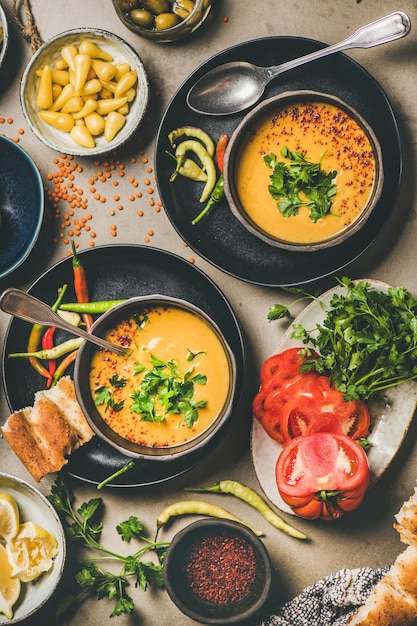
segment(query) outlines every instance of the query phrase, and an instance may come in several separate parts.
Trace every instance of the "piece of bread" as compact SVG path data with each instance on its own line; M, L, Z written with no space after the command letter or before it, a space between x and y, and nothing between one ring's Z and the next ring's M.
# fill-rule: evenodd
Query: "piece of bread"
M34 478L37 483L47 474L58 471L67 463L70 454L93 437L93 432L86 421L76 398L73 381L68 376L60 379L56 386L47 390L41 390L35 394L33 407L26 407L10 415L6 422L1 428L2 433L12 449Z
M396 523L394 523L394 528L399 532L401 541L408 545L413 545L417 548L417 486L412 495L402 506L399 512L395 515Z
M347 626L408 626L417 625L417 489L414 493L403 505L395 518L398 522L393 525L399 533L401 541L407 544L407 548L398 556L387 573L374 588L367 600L354 615L347 619Z

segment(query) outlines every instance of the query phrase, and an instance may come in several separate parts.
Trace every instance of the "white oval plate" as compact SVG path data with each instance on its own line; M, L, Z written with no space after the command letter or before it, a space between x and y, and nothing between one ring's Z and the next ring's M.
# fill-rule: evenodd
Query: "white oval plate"
M35 581L28 583L22 583L20 596L13 608L13 618L9 620L0 612L0 624L16 624L26 619L42 607L53 594L62 576L66 553L66 547L64 531L58 515L52 505L38 490L25 481L4 473L0 473L0 492L8 493L17 501L20 517L20 522L32 521L50 532L56 539L58 543L58 553L50 570L44 573Z
M411 423L417 404L417 381L403 384L389 391L386 404L373 402L368 405L371 415L371 432L368 438L372 444L368 451L368 456L371 474L371 486L382 476L400 448ZM292 510L281 498L276 485L275 474L276 461L282 449L282 445L269 437L258 420L254 417L251 436L251 445L252 459L256 475L262 489L268 499L282 511L293 514ZM324 322L325 310L335 292L345 293L345 288L338 286L327 291L305 308L297 317L281 338L275 353L281 352L291 347L305 346L300 342L291 338L294 324L300 324L309 329L315 328L316 324ZM385 283L368 279L361 279L377 290L387 290L389 286Z

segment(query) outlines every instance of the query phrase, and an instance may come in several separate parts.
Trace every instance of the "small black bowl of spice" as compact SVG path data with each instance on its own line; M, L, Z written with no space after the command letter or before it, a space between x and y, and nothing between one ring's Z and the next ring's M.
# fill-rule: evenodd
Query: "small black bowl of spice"
M269 594L272 576L269 555L263 543L252 530L235 521L208 518L192 523L176 534L171 543L164 562L164 582L168 593L172 600L183 613L198 622L210 625L219 624L223 625L240 623L254 616L265 604Z

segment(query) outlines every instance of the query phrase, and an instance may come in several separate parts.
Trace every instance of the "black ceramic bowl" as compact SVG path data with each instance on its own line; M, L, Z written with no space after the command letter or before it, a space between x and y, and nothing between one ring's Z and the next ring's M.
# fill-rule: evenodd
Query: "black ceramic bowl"
M90 388L90 368L92 359L98 348L90 342L85 342L79 350L75 364L74 377L75 388L77 397L86 418L94 432L111 446L127 456L132 458L146 460L171 460L204 447L219 433L231 416L235 398L237 373L234 355L218 325L203 311L193 304L181 299L163 295L145 295L131 298L125 302L113 307L98 318L92 327L91 332L99 336L104 337L107 331L113 329L119 321L134 317L139 314L144 315L153 308L176 308L196 316L204 323L208 325L215 334L221 345L226 358L229 375L229 382L226 399L213 421L201 432L184 442L170 445L143 445L121 436L107 424L98 411L95 401Z
M223 625L236 624L253 617L264 607L269 595L272 576L270 558L263 543L252 530L237 522L214 518L206 518L190 524L175 535L168 549L164 563L164 584L171 599L184 614L198 622L210 625ZM220 561L220 567L215 569Z
M382 152L376 135L364 118L352 106L335 96L311 90L286 91L263 101L248 113L236 128L230 140L225 159L225 193L232 213L248 231L270 246L297 252L312 252L335 246L343 243L362 228L376 207L381 195L384 179ZM357 216L339 224L338 229L334 234L323 232L324 219L317 221L316 233L305 238L304 226L298 226L298 231L284 238L278 227L278 221L273 225L274 213L271 207L266 211L264 203L259 221L254 218L253 205L258 200L252 197L243 202L239 195L237 172L245 145L255 144L258 125L265 122L269 123L268 133L258 147L259 159L263 158L263 150L268 145L274 145L277 161L282 161L280 151L286 141L291 141L293 130L297 124L301 129L298 148L292 149L301 152L306 149L308 161L308 127L313 128L316 133L314 141L320 148L324 165L329 154L339 155L336 183L343 172L353 171L353 181L359 177L355 175L355 162L361 167L361 187L356 192L355 203L360 205L365 183L364 176L369 176L369 153L373 154L375 169L372 186L365 204ZM275 131L275 120L281 117L280 111L286 111L287 120L279 132ZM345 200L341 198L337 205L338 194L336 192L334 212L343 215ZM324 106L335 107L337 114L328 115L326 123L320 109ZM248 176L260 170L252 167L243 180L249 188ZM360 128L362 136L359 140L351 130L355 126ZM309 113L309 103L313 103L317 109ZM270 169L266 177L265 190L269 183ZM269 207L270 195L266 201ZM353 193L345 191L346 196ZM326 214L325 219L332 217ZM287 220L295 219L287 216ZM364 141L366 137L368 146Z

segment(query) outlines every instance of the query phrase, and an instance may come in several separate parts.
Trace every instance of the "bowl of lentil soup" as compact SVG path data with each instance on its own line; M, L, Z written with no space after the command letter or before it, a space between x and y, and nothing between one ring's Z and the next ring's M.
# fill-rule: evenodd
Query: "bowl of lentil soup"
M265 546L252 530L237 522L221 519L205 518L189 524L175 535L168 549L164 563L164 584L171 599L184 614L201 623L223 625L240 623L254 617L264 607L269 595L272 577L270 558Z
M95 433L115 449L130 458L168 461L206 446L225 425L231 415L236 391L236 367L234 355L218 325L203 311L193 304L175 297L159 295L146 295L131 298L114 307L99 317L90 331L115 343L131 349L131 354L125 359L86 342L81 346L75 363L74 378L77 397L87 419Z
M293 251L312 252L343 243L361 229L377 206L384 184L382 152L376 135L364 118L351 106L336 96L308 90L281 93L262 102L246 115L233 133L227 150L225 162L225 193L234 216L254 235L269 245Z
M149 80L142 60L130 44L115 34L101 29L79 28L58 34L42 45L31 58L24 71L20 89L20 100L22 109L29 126L38 139L50 148L61 153L77 156L95 156L109 153L126 143L138 129L145 117L149 100Z

